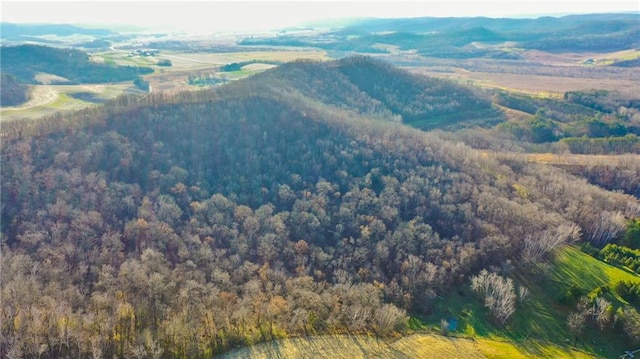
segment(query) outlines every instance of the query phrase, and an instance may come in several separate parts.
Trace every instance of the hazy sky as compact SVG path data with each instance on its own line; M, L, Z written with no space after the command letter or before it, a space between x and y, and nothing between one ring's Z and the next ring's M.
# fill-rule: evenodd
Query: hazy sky
M406 2L338 1L210 1L189 2L169 1L78 1L67 2L55 1L7 1L1 0L1 20L5 22L32 23L64 23L102 25L109 24L129 24L158 29L168 29L196 32L255 30L277 29L323 19L363 17L473 16L504 17L534 17L538 15L557 15L573 13L618 12L640 11L640 1L574 0L543 0L533 1L511 0L478 1L464 0L429 0Z

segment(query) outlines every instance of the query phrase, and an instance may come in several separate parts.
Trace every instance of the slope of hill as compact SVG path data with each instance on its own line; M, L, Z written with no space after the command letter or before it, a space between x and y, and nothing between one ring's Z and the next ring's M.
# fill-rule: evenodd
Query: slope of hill
M515 311L532 311L524 300L516 308L515 297L523 298L521 273L536 277L534 263L544 262L552 250L578 238L597 246L614 239L618 221L638 214L638 199L592 186L557 169L524 161L492 159L464 145L396 123L393 115L424 111L424 103L440 104L441 98L429 92L430 86L452 86L414 79L370 59L358 58L324 64L297 63L208 91L175 95L151 94L143 98L124 97L100 107L10 128L3 124L0 228L3 248L0 356L79 357L209 357L236 347L297 335L355 333L392 337L407 330L409 316L426 316L440 311L439 300L483 279L507 284L507 314L489 306L480 314L487 326L508 329ZM602 327L602 336L623 335L637 343L640 317L629 303L615 302L625 327ZM344 94L345 101L336 101L320 83L317 97L308 81L318 74L331 74L329 80L358 94ZM388 108L373 119L358 104L359 98ZM401 98L398 89L410 85L420 88ZM491 298L466 296L480 308ZM569 330L559 326L554 340L561 342ZM458 98L475 98L454 86ZM368 83L370 75L380 79L377 84Z
M87 53L77 50L34 45L21 45L17 46L4 46L0 53L3 72L12 73L21 83L36 84L35 76L39 73L47 73L63 77L74 83L96 83L130 81L141 75L153 72L152 68L125 66L112 66L91 62Z
M482 119L488 123L500 121L500 114L492 109L490 101L484 96L474 92L469 88L454 83L450 81L414 75L383 62L367 57L354 57L327 63L302 62L286 64L268 72L256 76L252 81L272 87L276 91L289 90L340 108L354 110L366 115L381 118L391 119L423 129L460 125L460 123Z
M7 73L2 73L0 80L0 87L1 91L0 104L2 106L12 106L20 104L27 100L27 86L18 82L16 78L12 75Z

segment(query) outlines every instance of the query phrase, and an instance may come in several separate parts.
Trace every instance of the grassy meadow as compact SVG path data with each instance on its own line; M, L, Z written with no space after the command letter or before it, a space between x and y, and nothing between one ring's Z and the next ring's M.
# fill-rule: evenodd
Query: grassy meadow
M60 111L73 111L82 109L117 97L128 91L140 92L129 83L113 83L111 84L89 85L32 85L30 91L30 100L20 106L10 107L3 107L0 111L0 115L3 121L10 121L24 119L30 119L42 117Z
M563 359L568 358L583 359L598 358L596 356L577 350L560 347L552 344L530 343L522 344L490 339L472 339L449 337L433 334L420 333L394 340L383 340L365 336L357 336L341 335L283 339L238 349L221 356L226 359L245 358L342 358L347 359L390 358L471 359L491 358L500 359L551 358Z
M594 329L589 329L584 338L573 345L573 338L567 329L566 318L571 309L557 304L554 299L562 288L575 285L586 293L603 286L611 286L619 281L640 281L640 277L627 270L615 267L594 258L571 245L557 251L546 269L547 275L534 278L516 275L516 282L529 288L529 296L519 308L512 322L502 329L492 325L488 313L469 288L463 287L437 300L435 314L426 318L411 318L409 325L412 333L400 338L382 339L364 335L332 335L282 339L238 349L226 354L223 358L341 358L349 359L366 358L492 358L498 359L553 358L573 358L577 359L618 357L621 353L616 349L624 345L623 339L604 336ZM440 331L440 320L454 318L458 321L457 330L446 333ZM610 299L622 301L618 296Z

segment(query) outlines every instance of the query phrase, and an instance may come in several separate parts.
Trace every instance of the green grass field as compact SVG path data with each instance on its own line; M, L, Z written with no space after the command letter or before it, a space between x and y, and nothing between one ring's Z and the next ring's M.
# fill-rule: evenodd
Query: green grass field
M556 253L556 260L551 273L553 279L557 281L576 285L585 290L591 290L597 287L605 285L612 285L619 281L640 281L640 277L629 270L616 267L603 262L585 253L574 247L568 247Z
M0 114L2 121L7 121L38 118L51 114L57 111L73 111L92 106L99 102L115 98L132 88L132 83L113 83L115 84L95 85L43 85L33 86L31 94L32 98L26 103L20 106L14 107L7 107L0 109ZM78 96L78 94L87 96ZM87 100L89 97L91 101Z
M580 351L561 347L550 344L544 344L529 343L525 345L503 341L487 339L470 339L449 337L432 334L420 333L407 336L397 340L385 340L367 336L334 335L283 339L238 349L221 356L226 359L247 358L338 358L350 359L387 358L471 359L492 358L499 359L554 358L562 359L567 358L585 359L598 357Z
M158 58L154 57L147 57L135 56L129 57L127 52L123 51L109 51L111 52L106 52L92 55L92 60L97 62L101 62L109 65L116 66L133 66L152 67L157 64Z
M482 303L466 285L436 301L434 313L425 318L421 318L425 326L435 330L439 328L440 320L454 318L458 319L458 328L455 334L479 340L505 340L516 345L530 355L547 352L549 345L563 347L573 344L575 338L568 330L566 319L573 307L560 305L556 299L563 290L575 285L585 294L603 286L611 287L619 281L640 281L640 277L626 270L615 267L594 258L572 246L567 246L557 251L545 270L545 274L531 275L520 269L513 270L515 282L528 288L530 293L524 303L520 304L511 322L501 329L491 324L490 318ZM604 357L620 356L622 350L627 350L625 339L610 334L606 335L590 327L576 343L577 349ZM613 292L605 298L617 306L626 303Z
M492 325L486 309L467 287L461 287L437 300L436 309L431 316L419 319L411 318L409 326L413 333L398 339L382 339L361 335L333 335L283 339L238 349L226 354L223 358L343 358L347 359L366 358L491 358L499 359L552 358L617 358L626 348L624 339L606 335L594 329L589 330L573 347L573 338L567 329L566 317L572 309L558 305L555 299L559 291L574 284L587 293L601 286L612 285L621 280L640 281L640 277L629 272L598 260L582 252L577 247L567 246L557 251L545 270L545 275L516 274L526 272L519 269L514 270L516 282L529 288L530 292L528 298L518 309L511 323L501 329ZM458 319L458 329L445 336L436 334L440 328L440 320L454 318Z

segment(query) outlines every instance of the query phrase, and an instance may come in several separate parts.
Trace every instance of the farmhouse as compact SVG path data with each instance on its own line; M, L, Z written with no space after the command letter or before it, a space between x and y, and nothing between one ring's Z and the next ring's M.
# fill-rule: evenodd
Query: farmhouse
M159 54L159 50L155 49L138 49L136 50L129 53L130 58L132 56L146 56L144 57L151 56L156 56Z

